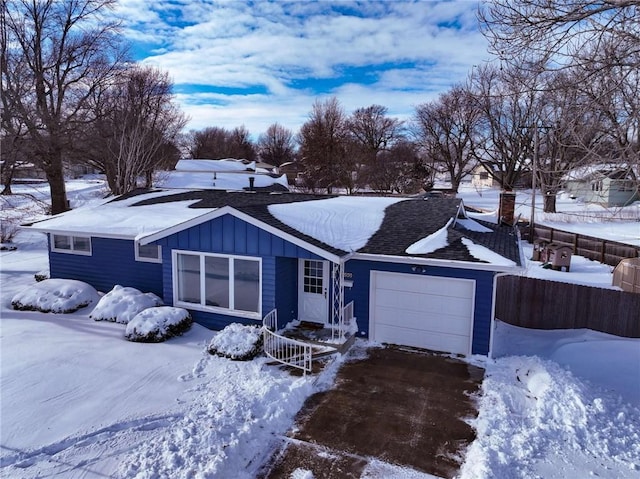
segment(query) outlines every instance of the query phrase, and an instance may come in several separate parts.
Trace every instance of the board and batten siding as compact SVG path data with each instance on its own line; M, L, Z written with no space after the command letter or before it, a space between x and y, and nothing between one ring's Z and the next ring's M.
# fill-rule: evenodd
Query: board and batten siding
M50 278L76 279L91 285L99 291L108 292L116 285L136 288L143 292L151 292L159 296L163 295L162 265L158 263L135 261L135 245L133 240L112 239L92 237L91 241L92 255L87 255L53 252L49 249Z
M475 280L474 318L472 344L472 354L478 354L487 355L489 351L493 294L493 272L487 271L437 267L423 265L424 272L413 272L411 264L380 262L354 259L347 262L344 269L353 281L353 286L345 288L345 304L350 301L354 301L354 313L357 319L359 331L359 335L369 337L369 302L371 271L379 271L464 279Z
M262 316L277 307L279 315L285 313L279 321L282 325L292 310L297 314L297 304L293 305L297 299L297 258L314 259L323 259L301 247L272 234L231 215L225 215L158 240L154 244L162 245L163 257L163 267L162 274L164 286L163 297L166 304L173 304L173 278L172 251L176 250L258 257L262 258ZM257 325L258 321L231 315L194 310L190 310L194 321L208 328L218 330L234 322ZM290 295L295 294L295 301Z

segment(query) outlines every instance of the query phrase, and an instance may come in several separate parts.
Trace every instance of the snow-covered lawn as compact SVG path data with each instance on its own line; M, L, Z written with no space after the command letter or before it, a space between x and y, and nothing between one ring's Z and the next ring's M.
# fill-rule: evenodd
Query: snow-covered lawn
M209 354L206 350L215 333L195 324L183 335L158 344L134 343L124 340L125 324L89 320L90 307L67 315L14 311L9 303L16 293L35 283L33 274L47 268L45 237L23 231L17 236L18 251L0 251L0 477L247 478L253 477L279 437L292 425L293 417L309 394L330 386L339 361L319 376L295 378L266 365L264 357L241 363ZM479 435L468 451L460 478L549 478L584 477L633 478L640 477L640 340L625 339L588 331L531 331L498 323L494 338L495 360L475 356L468 360L486 368L478 418L473 422ZM572 262L572 277L590 283L591 268ZM432 477L420 473L384 477Z
M557 213L543 213L543 197L538 189L536 195L535 223L571 232L620 242L640 247L640 200L626 207L613 207L607 208L597 204L585 203L578 199L572 199L568 194L562 193L558 195L556 206ZM457 197L462 198L465 205L477 208L496 218L499 201L500 190L495 188L477 189L468 183L463 183L460 187ZM531 205L532 197L531 190L516 190L516 209L515 214L527 219L531 217Z

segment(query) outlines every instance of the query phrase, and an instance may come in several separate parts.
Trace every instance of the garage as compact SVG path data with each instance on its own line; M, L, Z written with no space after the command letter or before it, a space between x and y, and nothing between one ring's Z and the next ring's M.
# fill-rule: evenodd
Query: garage
M473 325L475 286L475 280L376 271L372 271L370 289L370 330L371 338L378 342L416 347L445 352L467 355L471 354L471 340Z

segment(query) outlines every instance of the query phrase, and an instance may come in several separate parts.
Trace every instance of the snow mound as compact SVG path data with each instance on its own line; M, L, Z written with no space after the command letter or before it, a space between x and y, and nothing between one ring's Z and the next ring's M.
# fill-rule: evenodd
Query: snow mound
M143 293L135 288L116 285L111 291L102 297L89 317L97 321L108 321L126 324L130 322L137 314L146 309L163 305L162 301L159 297L152 293Z
M139 342L161 342L172 337L181 335L190 329L193 321L189 312L181 308L165 306L153 307L144 310L139 313L127 324L125 332L125 338L130 341Z
M236 323L232 323L215 335L208 346L208 353L236 360L249 360L253 358L260 352L262 345L262 329L257 326L249 326Z
M477 439L470 445L460 476L465 479L496 477L526 478L533 477L558 478L567 477L567 471L572 471L572 477L636 477L640 468L640 442L637 434L639 413L637 408L621 402L619 397L611 396L592 389L554 362L534 357L504 357L488 365L480 399L479 416L471 422L477 431ZM604 457L608 458L606 467L600 461Z
M39 311L45 313L70 313L99 301L100 297L97 291L90 285L81 281L64 279L47 279L30 286L13 297L11 301L12 307L17 310L30 311Z

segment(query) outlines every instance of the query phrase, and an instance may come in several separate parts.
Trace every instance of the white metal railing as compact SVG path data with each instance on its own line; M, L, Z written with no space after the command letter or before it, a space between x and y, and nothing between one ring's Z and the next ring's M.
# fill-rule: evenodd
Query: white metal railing
M344 324L348 324L350 325L354 316L354 306L353 301L350 301L345 307L344 305L343 314L343 318Z
M277 310L273 309L263 319L263 336L264 350L266 355L279 363L296 368L301 369L305 375L312 370L312 346L306 343L282 336L277 333Z

